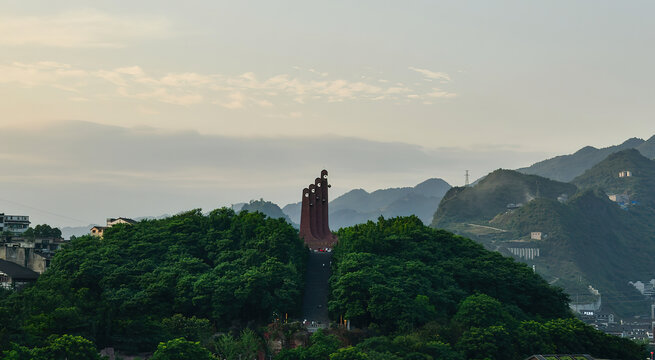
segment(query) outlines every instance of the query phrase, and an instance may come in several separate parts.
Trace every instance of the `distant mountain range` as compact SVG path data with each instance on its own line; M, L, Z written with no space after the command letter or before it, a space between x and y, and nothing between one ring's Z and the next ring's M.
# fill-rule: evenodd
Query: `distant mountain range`
M563 286L575 302L596 302L597 296L590 294L589 285L600 291L603 307L622 316L648 313L650 301L628 284L629 280L647 282L655 276L651 254L655 253L655 162L643 155L652 143L652 138L647 142L632 139L621 145L628 149L615 151L605 149L609 154L569 183L560 182L533 175L528 175L509 170L496 170L472 187L453 188L445 195L431 225L444 228L479 241L489 248L511 256L517 257L534 266L537 272L556 285ZM560 164L571 165L570 158L558 157ZM623 171L629 171L631 176L618 176ZM610 201L609 194L619 195ZM599 150L586 150L597 155Z
M573 154L559 156L536 163L529 167L517 169L521 173L537 175L564 182L568 182L581 175L596 164L603 160L609 155L613 153L628 149L636 149L644 156L650 159L655 159L655 135L647 140L636 138L632 138L627 140L621 144L599 149L589 146L584 147Z
M399 216L417 215L425 224L429 224L443 196L452 187L442 179L434 178L425 181L413 187L391 188L374 191L370 193L362 189L352 190L330 201L329 205L330 227L334 232L340 228L375 220L380 216L387 218ZM282 210L295 223L300 223L301 202L286 205Z

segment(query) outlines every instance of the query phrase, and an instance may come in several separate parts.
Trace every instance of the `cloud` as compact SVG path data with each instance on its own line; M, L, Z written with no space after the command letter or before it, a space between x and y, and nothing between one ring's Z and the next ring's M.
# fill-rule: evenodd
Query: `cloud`
M433 88L432 92L426 94L427 97L438 98L453 98L457 96L455 93L444 91L438 88Z
M441 177L453 184L462 184L465 168L477 178L499 167L516 168L545 158L544 154L526 153L514 148L428 148L406 143L373 141L357 138L318 134L308 137L235 137L201 134L194 132L169 132L153 128L127 128L83 122L60 122L38 129L0 128L0 158L4 162L0 185L13 190L2 197L14 201L51 210L69 217L99 221L109 216L131 216L154 215L200 207L207 210L237 202L263 197L284 204L297 201L301 187L321 169L326 168L330 171L335 196L353 188L374 189L403 186L412 186L430 177ZM28 214L39 215L25 209ZM46 220L33 219L36 223ZM291 113L291 117L303 115Z
M239 75L209 74L190 72L177 73L173 72L156 75L139 66L126 66L109 69L97 69L81 68L68 64L48 61L29 63L16 62L4 64L0 63L0 84L15 84L25 87L43 86L69 92L84 93L84 99L103 101L116 97L152 101L183 106L189 106L204 103L211 103L232 110L245 109L251 107L273 107L279 105L294 105L312 102L326 102L330 103L345 102L379 101L398 102L413 99L422 104L426 98L454 98L456 93L426 86L421 84L409 86L399 82L393 84L387 80L383 81L368 76L364 79L329 78L329 74L310 69L309 74L318 74L319 78L313 75L303 79L300 75L280 74L262 78L253 72L246 72Z
M11 46L40 46L66 48L123 48L136 39L147 39L155 37L161 37L168 33L169 24L165 19L149 17L139 17L109 14L95 10L79 10L55 14L36 16L27 16L12 14L0 15L0 45Z
M425 76L425 78L429 79L430 80L440 80L446 82L450 82L451 80L450 76L448 74L441 72L435 72L430 70L412 67L409 67L409 69L419 73Z

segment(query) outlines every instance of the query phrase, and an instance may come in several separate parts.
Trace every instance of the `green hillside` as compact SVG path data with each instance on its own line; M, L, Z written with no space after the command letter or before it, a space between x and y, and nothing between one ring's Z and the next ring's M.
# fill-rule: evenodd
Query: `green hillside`
M608 194L626 194L633 200L641 202L650 207L654 207L655 203L655 161L645 157L638 151L634 149L630 149L609 155L606 159L572 181L576 185L580 188L600 188ZM629 177L619 177L619 171L630 171L633 175Z
M259 351L278 360L392 359L522 359L531 353L584 352L607 358L630 359L644 357L644 346L599 332L572 317L567 307L568 297L558 288L550 286L527 266L488 250L468 239L424 226L417 217L385 219L339 230L340 243L334 248L329 307L334 323L344 317L358 328L351 332L339 327L311 335L308 346L289 344L276 356L267 340L273 334L295 339L307 336L298 320L308 251L293 228L284 220L267 218L262 213L236 212L223 208L203 215L199 209L164 219L141 221L133 225L118 225L106 230L104 238L85 236L74 239L54 257L52 267L35 282L18 293L0 289L0 359L62 359L99 360L98 349L110 346L123 353L145 355L154 352L153 359L252 359ZM287 312L290 322L279 320Z
M447 228L451 225L463 222L484 222L507 210L509 204L525 204L536 198L543 198L556 199L563 194L569 196L575 193L576 187L570 184L562 183L537 176L522 174L516 171L499 169L489 174L474 186L468 187L456 187L448 191L442 200L432 222L432 226Z
M637 358L643 353L632 342L602 334L572 318L567 305L567 297L560 289L552 287L525 265L485 249L471 240L440 230L424 227L416 217L377 220L339 231L340 242L335 248L334 258L336 269L331 279L331 293L329 308L333 318L343 318L378 335L360 342L350 352L362 357L344 357L344 359L523 359L534 353L552 353L556 351L586 352L602 358ZM303 359L290 356L284 359Z
M492 226L514 230L516 235L521 238L528 238L531 231L539 231L547 235L547 239L533 243L534 247L539 247L543 255L530 261L543 274L565 289L576 300L592 300L586 288L591 285L601 292L604 308L625 316L644 313L648 307L649 301L631 287L626 282L647 279L652 275L648 252L655 250L653 242L647 242L629 214L610 201L602 191L587 190L577 194L565 204L546 199L538 199L515 211L499 215L490 222Z
M533 176L494 172L474 187L453 189L444 197L432 226L442 227L473 238L486 246L510 256L520 248L539 249L539 256L529 259L523 259L551 282L561 286L576 300L593 302L594 297L588 290L589 285L600 291L604 309L613 311L624 317L648 312L648 300L627 283L631 281L647 281L653 277L650 255L655 251L655 163L633 148L610 155L573 181L581 190L576 191L574 184L549 183L550 187L574 195L557 200L557 191L544 194L515 209L508 209L503 206L504 199L516 199L531 183L545 184L545 179L535 180ZM608 198L607 194L627 194L632 201L622 208ZM531 232L541 232L543 240L531 240ZM632 177L619 177L619 171L632 171ZM484 203L485 209L479 209Z
M267 324L274 312L300 314L307 251L294 228L283 220L267 218L260 213L234 212L225 208L216 210L204 217L199 209L160 220L143 220L132 226L120 225L106 229L103 238L85 236L74 239L55 255L50 269L39 278L36 284L18 292L0 294L0 354L12 342L32 347L47 345L51 336L78 335L93 341L98 348L110 346L126 352L153 351L159 342L184 337L193 341L206 341L218 329L227 329L232 326L243 327L247 324Z

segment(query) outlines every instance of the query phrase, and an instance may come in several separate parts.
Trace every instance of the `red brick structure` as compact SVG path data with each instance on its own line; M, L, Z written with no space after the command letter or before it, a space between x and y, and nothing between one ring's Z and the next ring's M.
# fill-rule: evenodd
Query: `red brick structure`
M302 194L302 199L300 229L299 234L311 250L319 249L332 248L337 241L337 237L333 235L329 228L328 205L328 189L330 186L327 179L328 175L327 170L322 170L320 177L315 179L314 183L303 189Z

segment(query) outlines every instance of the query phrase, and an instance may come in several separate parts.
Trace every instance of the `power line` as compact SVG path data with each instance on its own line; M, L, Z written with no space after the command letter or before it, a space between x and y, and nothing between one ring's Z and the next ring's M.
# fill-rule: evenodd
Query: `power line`
M1 198L0 197L0 201L6 202L12 204L23 207L28 208L35 211L70 220L71 220L82 223L89 224L94 223L91 221L74 218L66 215L59 214L51 211L37 208L36 207L5 199Z

